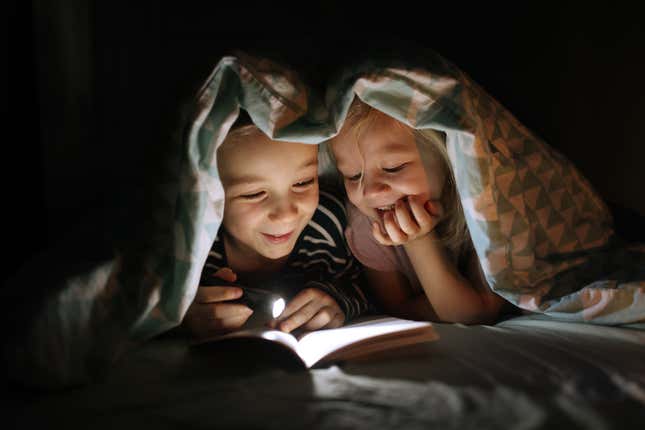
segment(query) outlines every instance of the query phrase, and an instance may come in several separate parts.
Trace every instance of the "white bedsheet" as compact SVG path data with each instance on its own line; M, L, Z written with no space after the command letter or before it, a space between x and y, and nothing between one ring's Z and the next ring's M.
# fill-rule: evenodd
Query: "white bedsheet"
M467 326L456 324L435 324L441 340L401 350L397 355L377 360L346 363L327 368L296 372L261 366L258 356L258 366L248 370L224 366L220 363L190 354L185 343L178 339L153 340L124 358L105 382L75 390L38 397L28 396L15 408L18 428L90 428L94 429L161 428L358 429L388 428L405 429L489 429L580 428L590 429L645 428L645 331L634 328L620 328L551 321L541 317L519 317L493 326Z

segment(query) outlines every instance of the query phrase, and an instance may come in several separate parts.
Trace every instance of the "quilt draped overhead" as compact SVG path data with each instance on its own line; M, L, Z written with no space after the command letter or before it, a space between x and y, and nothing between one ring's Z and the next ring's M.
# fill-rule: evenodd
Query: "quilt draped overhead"
M111 254L65 274L36 306L17 306L12 317L22 326L5 346L5 355L16 374L53 384L81 382L99 372L130 344L143 341L178 325L197 291L199 276L223 217L224 193L218 176L216 151L242 108L247 111L255 124L272 139L317 144L337 135L354 97L417 129L432 129L445 133L446 144L469 229L482 269L492 290L521 308L566 320L615 325L645 322L645 247L623 245L614 237L611 216L606 206L573 164L535 135L456 66L434 53L428 53L411 63L378 59L346 67L328 83L324 97L318 97L296 72L267 59L242 55L222 58L203 85L189 111L184 132L168 158L165 180L148 194L155 203L147 214L148 226L144 233L111 248ZM5 287L6 300L25 305L28 286L21 280Z

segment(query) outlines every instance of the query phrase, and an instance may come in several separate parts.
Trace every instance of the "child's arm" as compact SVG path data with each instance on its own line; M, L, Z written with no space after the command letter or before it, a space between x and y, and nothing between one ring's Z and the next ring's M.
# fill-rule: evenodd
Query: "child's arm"
M437 316L424 293L415 294L411 289L407 278L399 272L395 271L379 271L365 267L365 272L367 283L367 287L382 311L388 314L401 318L419 320L438 320Z
M470 255L468 273L461 274L450 259L442 244L436 238L433 230L442 214L442 208L438 202L421 202L413 196L408 196L407 203L402 200L397 202L394 211L386 214L384 221L385 233L376 224L373 233L377 241L385 245L403 245L436 316L440 321L471 323L489 322L496 317L504 300L490 291L480 271L476 256Z
M471 324L492 322L498 314L504 300L492 292L487 285L481 273L476 255L471 255L468 264L468 272L462 275L449 258L443 246L432 233L404 244L405 249L428 298L435 310L438 318L443 321L467 323Z

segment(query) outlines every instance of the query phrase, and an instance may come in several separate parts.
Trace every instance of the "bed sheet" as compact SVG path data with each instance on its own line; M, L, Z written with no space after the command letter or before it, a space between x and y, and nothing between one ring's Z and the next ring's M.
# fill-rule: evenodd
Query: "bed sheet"
M543 316L521 316L490 326L483 325L435 324L440 340L401 349L387 357L343 363L309 371L290 371L264 363L257 357L243 357L240 351L227 358L192 354L183 339L169 337L152 340L123 358L103 382L82 388L45 395L14 396L17 428L28 428L37 425L53 428L174 428L186 426L191 428L334 429L388 428L495 429L576 428L594 429L641 428L645 423L645 331L642 326L614 327L555 321Z

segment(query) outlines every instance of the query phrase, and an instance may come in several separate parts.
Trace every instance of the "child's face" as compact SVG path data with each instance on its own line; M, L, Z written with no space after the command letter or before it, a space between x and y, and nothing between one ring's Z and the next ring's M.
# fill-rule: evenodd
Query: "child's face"
M260 132L231 142L226 142L218 151L218 166L225 193L225 201L223 225L237 250L251 257L261 256L271 259L278 259L290 254L298 237L311 218L318 204L317 159L317 145L272 141Z
M438 162L434 162L427 175L411 130L390 117L379 113L373 121L361 131L358 141L353 131L344 131L332 141L332 150L336 159L338 168L343 177L349 200L365 215L383 225L384 214L393 209L395 202L408 196L418 196L421 201L439 198L445 181Z

